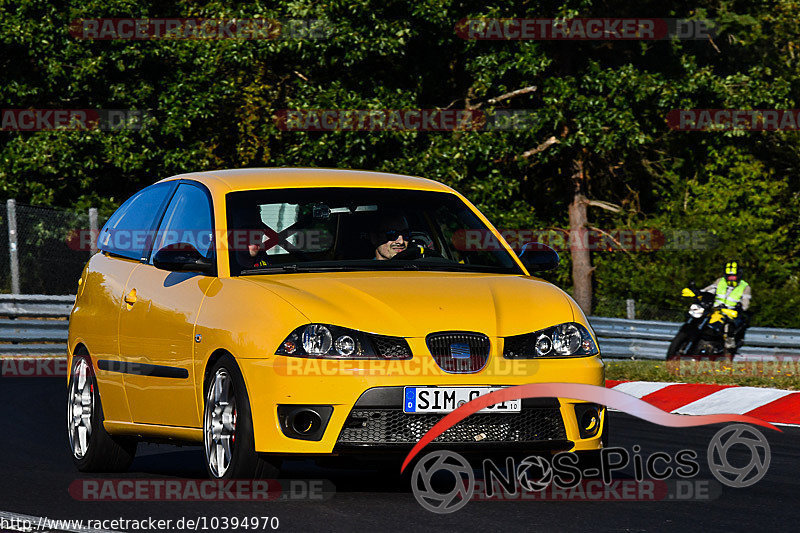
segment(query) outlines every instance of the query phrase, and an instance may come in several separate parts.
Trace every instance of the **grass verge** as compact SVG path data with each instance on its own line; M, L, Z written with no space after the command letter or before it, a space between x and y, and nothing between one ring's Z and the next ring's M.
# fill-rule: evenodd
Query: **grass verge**
M755 361L739 362L691 361L610 360L605 360L606 380L627 380L668 382L729 384L742 386L765 387L789 390L800 390L800 361Z

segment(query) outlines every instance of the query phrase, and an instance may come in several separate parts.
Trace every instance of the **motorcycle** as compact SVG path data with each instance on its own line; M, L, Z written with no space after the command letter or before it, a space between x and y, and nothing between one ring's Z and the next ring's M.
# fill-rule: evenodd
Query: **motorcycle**
M747 315L741 310L714 306L715 294L698 291L693 282L688 289L684 289L684 295L693 299L688 311L686 320L674 337L667 351L667 360L677 360L683 358L707 358L712 360L725 359L731 362L736 352L742 343L742 339L738 339L734 347L729 347L728 336L733 335L734 327L734 320L740 313L747 321Z

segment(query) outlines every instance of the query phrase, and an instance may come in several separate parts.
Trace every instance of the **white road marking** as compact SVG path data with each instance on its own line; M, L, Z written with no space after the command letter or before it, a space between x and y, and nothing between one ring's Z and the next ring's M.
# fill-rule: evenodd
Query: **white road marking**
M613 389L639 398L675 384L675 383L652 382L634 381L617 384Z
M671 412L678 414L700 415L713 414L743 414L793 393L790 391L752 387L732 387L719 390L705 397L685 405Z

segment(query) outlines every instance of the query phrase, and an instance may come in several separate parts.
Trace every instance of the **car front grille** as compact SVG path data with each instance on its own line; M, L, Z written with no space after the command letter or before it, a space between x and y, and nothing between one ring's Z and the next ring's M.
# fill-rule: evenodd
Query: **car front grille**
M440 443L519 443L566 440L566 433L559 408L524 408L518 413L475 413L438 436L433 442ZM385 408L383 409L354 409L350 414L338 439L338 444L350 445L414 444L445 415L439 414L407 414L397 408Z
M441 332L429 334L426 338L426 343L434 359L441 369L449 373L471 373L480 371L486 364L490 348L489 338L484 334L473 332L457 332Z

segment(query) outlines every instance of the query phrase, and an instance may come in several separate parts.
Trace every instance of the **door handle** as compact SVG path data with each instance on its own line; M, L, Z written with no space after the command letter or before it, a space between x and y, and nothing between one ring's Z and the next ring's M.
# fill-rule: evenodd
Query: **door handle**
M137 299L137 293L135 288L134 288L124 297L124 301L128 306L129 310L131 306L136 303Z

